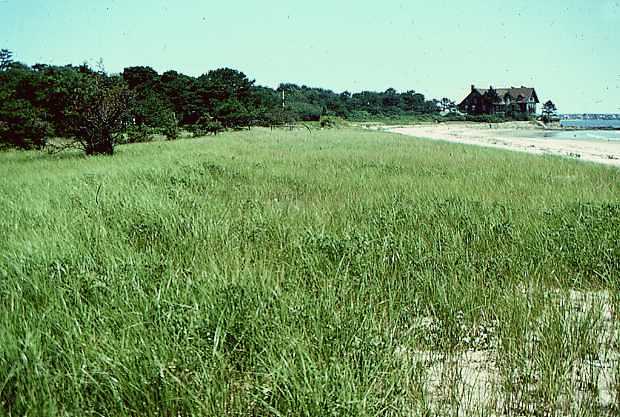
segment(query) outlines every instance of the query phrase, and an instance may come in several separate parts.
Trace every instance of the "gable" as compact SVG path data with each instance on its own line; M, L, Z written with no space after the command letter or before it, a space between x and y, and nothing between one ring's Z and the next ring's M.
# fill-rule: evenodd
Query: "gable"
M459 105L459 107L464 106L473 101L481 96L480 92L478 90L474 90L470 92L466 98L462 100L462 101Z

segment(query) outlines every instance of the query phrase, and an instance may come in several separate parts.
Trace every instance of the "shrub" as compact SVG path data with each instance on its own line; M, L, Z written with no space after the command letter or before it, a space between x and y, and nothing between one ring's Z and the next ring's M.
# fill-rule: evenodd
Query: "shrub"
M133 125L127 129L126 134L126 143L138 143L149 142L153 140L153 133L152 129L145 125Z
M449 113L444 116L441 116L439 120L449 122L447 121L461 122L466 121L467 117L464 115L457 113Z
M289 108L291 112L295 115L295 120L308 121L319 121L322 114L323 110L321 106L309 103L303 102L293 102L289 104Z
M367 121L372 119L373 117L368 111L362 110L354 110L349 113L348 120L362 122Z
M346 125L346 123L342 118L334 116L322 116L320 120L320 124L321 128L335 128L342 127Z
M211 134L216 135L220 132L224 131L225 129L223 125L219 121L215 120L207 122L205 126L205 127L207 134Z
M525 113L518 113L520 114L515 114L512 118L513 120L518 121L528 121L535 120L535 117L527 114Z
M472 115L468 115L465 117L466 121L474 122L487 123L503 123L508 121L507 117L495 115L478 115L474 116Z
M163 135L169 140L176 140L179 136L179 129L178 122L176 116L173 112L168 112L163 118L163 126L161 130Z
M203 115L196 124L192 125L190 130L193 137L201 137L210 134L216 135L226 129L221 122L212 118L208 115Z

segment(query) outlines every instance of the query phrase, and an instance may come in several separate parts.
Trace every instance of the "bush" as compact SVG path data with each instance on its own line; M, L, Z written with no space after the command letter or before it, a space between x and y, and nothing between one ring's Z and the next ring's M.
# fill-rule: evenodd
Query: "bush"
M319 121L323 112L322 106L304 102L293 102L288 104L288 109L294 114L295 120L308 121Z
M516 121L528 121L535 120L535 117L531 115L529 115L525 113L520 113L513 116L512 119Z
M472 115L468 115L465 117L466 121L472 122L489 123L503 123L509 121L506 117L502 116L494 115L478 115L474 116Z
M457 113L450 113L443 116L441 116L439 120L443 122L451 122L449 121L456 122L462 122L467 120L467 116Z
M174 140L178 139L180 131L177 125L169 125L162 128L162 134L165 136L167 140Z
M221 132L225 130L223 124L219 121L212 118L208 115L203 115L196 124L192 125L190 129L193 137L202 137L211 134L216 135Z
M205 126L205 127L207 134L211 134L216 135L221 132L225 130L224 126L219 121L215 120L208 122Z
M341 127L346 126L346 123L342 118L334 116L321 116L320 123L320 127L323 128L337 128Z
M176 140L179 136L179 129L178 122L174 113L170 112L163 117L164 124L161 130L163 135L169 140Z
M353 121L362 122L367 121L372 119L373 117L369 112L362 110L354 110L349 113L348 120Z
M273 126L290 124L294 123L298 120L297 115L287 108L276 107L258 116L263 119L259 121L265 126Z
M138 143L149 142L153 140L153 133L152 129L145 125L134 125L129 127L126 132L125 143Z

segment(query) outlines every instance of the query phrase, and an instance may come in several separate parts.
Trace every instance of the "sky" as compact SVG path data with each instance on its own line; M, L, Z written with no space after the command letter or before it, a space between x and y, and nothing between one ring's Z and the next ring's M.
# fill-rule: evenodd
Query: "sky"
M354 92L365 90L383 91L391 87L400 91L415 90L431 98L447 97L459 102L467 95L472 84L483 87L535 86L541 101L554 100L561 113L620 113L620 0L523 0L516 2L485 0L380 0L323 0L301 1L284 0L240 1L176 0L0 0L0 47L13 50L15 59L30 65L40 63L60 65L103 62L108 72L121 72L125 66L148 65L161 72L172 69L195 77L219 67L230 67L243 71L258 84L274 87L283 82Z

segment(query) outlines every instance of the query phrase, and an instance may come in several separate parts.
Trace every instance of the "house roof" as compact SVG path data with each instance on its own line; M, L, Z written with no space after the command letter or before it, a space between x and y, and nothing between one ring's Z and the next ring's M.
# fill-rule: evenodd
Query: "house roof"
M495 89L501 101L502 105L505 101L506 96L509 96L511 100L518 102L527 102L533 97L536 103L539 103L538 97L534 88L523 87L517 88L512 87L510 88L499 88ZM472 88L472 91L476 91L481 95L483 95L489 91L489 89Z

